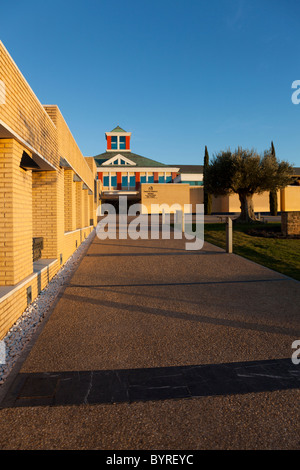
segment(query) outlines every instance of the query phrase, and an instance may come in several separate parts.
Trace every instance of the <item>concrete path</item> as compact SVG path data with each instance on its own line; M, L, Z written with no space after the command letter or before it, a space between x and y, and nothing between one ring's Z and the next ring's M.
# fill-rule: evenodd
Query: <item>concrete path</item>
M96 237L59 301L1 405L0 416L0 449L274 449L299 449L299 400L300 366L292 365L292 342L300 338L299 306L300 302L300 283L235 255L228 255L217 247L207 244L198 252L184 251L185 240L100 240Z

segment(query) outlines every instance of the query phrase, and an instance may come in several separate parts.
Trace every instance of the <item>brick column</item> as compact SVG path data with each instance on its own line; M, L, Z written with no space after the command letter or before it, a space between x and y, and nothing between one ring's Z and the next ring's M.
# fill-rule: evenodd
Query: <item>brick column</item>
M93 225L94 225L95 218L94 203L94 196L93 194L89 194L88 196L89 210L89 218L88 225ZM92 220L92 224L91 224L91 220Z
M53 258L58 259L63 251L64 238L64 226L65 222L64 215L64 169L54 171L43 171L33 172L32 178L33 182L32 185L33 195L32 199L33 215L33 237L43 237L43 243L44 247L42 251L42 258L49 259Z
M13 139L1 139L0 142L0 285L15 285L33 272L32 251L32 171L20 168L20 163L24 149L18 142ZM30 152L25 152L30 156Z
M83 197L82 182L75 182L76 188L76 229L82 228L83 226Z
M73 177L74 173L72 169L65 169L64 172L64 232L72 231L76 229L76 188L74 180L73 182Z
M89 226L89 213L88 196L88 191L87 189L83 189L83 225L84 227Z

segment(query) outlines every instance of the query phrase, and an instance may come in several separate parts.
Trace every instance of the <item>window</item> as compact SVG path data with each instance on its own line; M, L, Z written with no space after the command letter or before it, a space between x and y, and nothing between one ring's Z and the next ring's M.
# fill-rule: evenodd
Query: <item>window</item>
M111 149L118 149L117 142L117 136L111 136Z
M119 149L126 149L126 140L125 136L120 136L119 139Z
M103 179L103 186L107 186L108 188L109 184L109 176L104 176Z
M111 176L111 186L113 187L117 187L117 176Z
M201 181L182 181L182 183L191 185L192 186L202 186L203 184L203 182Z
M135 176L130 176L130 185L128 186L133 187L135 187L136 183L136 180Z
M172 176L166 176L166 183L168 183L172 182Z
M148 175L148 181L146 182L150 183L154 183L154 176L152 175Z
M122 187L123 187L127 188L128 186L128 177L126 176L122 176Z
M121 159L120 162L121 165L126 165L126 162L125 161Z
M111 149L116 150L125 150L126 148L126 136L120 136L114 135L116 136L111 136Z
M158 182L161 183L165 183L165 177L163 176L159 176L159 178Z
M142 176L141 175L140 180L141 185L142 183L146 183L146 176Z

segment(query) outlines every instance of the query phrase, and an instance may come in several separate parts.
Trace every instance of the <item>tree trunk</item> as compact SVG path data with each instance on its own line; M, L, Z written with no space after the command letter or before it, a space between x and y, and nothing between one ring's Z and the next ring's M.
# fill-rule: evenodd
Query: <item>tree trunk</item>
M237 223L251 223L256 222L257 219L256 219L253 206L253 195L248 193L239 193L239 197L240 203L241 213L239 217L234 221Z
M275 216L277 216L278 206L277 195L277 191L270 191L269 196L270 211L270 215Z

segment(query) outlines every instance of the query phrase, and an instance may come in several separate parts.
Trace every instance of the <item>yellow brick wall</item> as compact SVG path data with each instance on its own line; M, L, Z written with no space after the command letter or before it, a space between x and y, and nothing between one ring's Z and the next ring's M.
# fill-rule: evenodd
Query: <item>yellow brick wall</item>
M97 169L95 161L93 157L85 157L85 159L93 175L96 177L97 173Z
M5 104L0 106L0 122L2 122L24 140L52 164L57 165L59 160L55 125L41 105L39 101L8 53L0 40L0 77L5 85Z
M64 231L66 232L71 231L76 229L76 212L75 185L73 181L73 170L65 169L64 172Z
M73 231L74 232L65 233L64 238L64 246L63 255L66 261L69 258L85 239L86 239L93 229L93 227L86 227L86 228Z
M93 191L94 177L86 159L83 156L63 117L57 105L53 105L51 106L44 106L44 108L52 119L56 123L59 155L66 159L75 171L91 190Z
M0 339L22 313L28 304L26 291L28 276L32 291L32 300L36 297L40 285L45 286L60 267L60 259L64 264L93 228L89 226L91 218L96 225L96 212L97 202L93 194L96 174L96 166L92 157L84 158L66 123L57 106L49 106L43 107L5 48L0 41L0 78L5 84L5 103L0 105L0 124L11 137L7 139L0 139L0 286L14 286L11 294L7 298L0 294ZM55 260L50 272L42 272L40 279L32 280L33 272L32 237L43 237L44 243L42 258ZM31 158L37 155L53 166L53 171L33 171L20 168L20 162L24 149ZM60 167L61 156L71 165L70 169ZM75 172L81 179L81 183L73 182ZM83 189L83 182L89 189Z
M88 195L88 201L89 217L89 221L88 225L90 225L90 220L93 220L93 225L96 225L96 205L94 202L94 197L91 193L91 195Z
M60 268L59 260L56 260L49 268L45 268L40 275L37 275L29 281L24 283L21 288L17 288L8 298L3 301L0 300L0 340L4 337L7 332L20 316L27 307L27 289L30 285L32 289L32 299L34 300L42 289L44 289ZM93 227L87 227L87 228L68 233L64 235L63 258L66 261L89 235L93 229Z
M74 170L90 188L93 192L93 182L95 175L95 169L93 174L90 166L82 154L65 121L59 109L56 105L50 106L42 106L38 99L3 45L0 40L0 77L5 85L5 104L0 106L0 122L6 127L10 129L23 140L43 157L56 168L58 168L59 162L61 156L66 158L72 166Z
M17 283L32 272L32 207L31 203L32 193L32 171L20 168L20 164L24 148L17 142L11 139L2 139L0 142L0 202L1 206L0 217L0 285L13 285Z
M88 195L88 191L87 189L83 189L83 227L87 227L89 224L89 204Z
M101 184L102 184L100 180L97 180L97 169L95 161L93 157L85 157L86 160L89 167L91 171L94 176L95 181L94 182L93 193L95 189L96 195L96 196L93 194L89 196L89 220L92 219L95 226L97 223L97 213L96 215L97 208L99 204L100 203L98 199L101 188Z
M54 262L49 268L45 268L42 273L38 276L37 275L29 281L24 283L21 288L16 289L9 297L2 301L0 300L0 340L4 337L7 332L17 320L21 314L27 307L27 289L30 285L32 289L32 299L36 298L40 290L46 287L46 286L56 273L58 269L58 263Z
M83 226L83 195L82 184L81 182L77 182L75 183L76 197L76 229L82 228Z
M62 248L64 228L64 191L63 170L55 171L33 172L32 180L33 180L32 188L33 234L34 237L44 237L44 248L42 252L42 258L50 259L51 258L58 258Z

